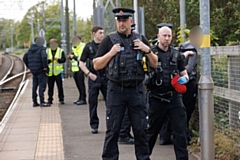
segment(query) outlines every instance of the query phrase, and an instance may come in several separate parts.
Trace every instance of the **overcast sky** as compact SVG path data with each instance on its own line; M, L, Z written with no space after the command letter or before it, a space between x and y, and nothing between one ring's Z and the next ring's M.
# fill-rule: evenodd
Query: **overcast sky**
M42 0L0 0L0 7L1 5L0 14L0 18L5 18L9 19L22 20L22 19L26 13L29 8L35 5L39 2L44 1ZM90 17L92 14L92 0L75 0L76 4L76 10L77 16L85 19ZM72 10L73 10L73 0L68 0L69 2L69 9ZM44 0L47 2L55 2L58 0ZM65 5L65 0L64 1L64 7Z

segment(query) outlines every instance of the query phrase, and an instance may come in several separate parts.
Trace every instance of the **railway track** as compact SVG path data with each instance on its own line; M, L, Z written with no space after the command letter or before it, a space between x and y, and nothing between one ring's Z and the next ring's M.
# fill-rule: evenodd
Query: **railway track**
M0 122L1 120L0 125L5 118L4 118L6 113L8 113L11 109L20 92L26 81L31 75L30 71L27 69L23 62L21 58L13 55L2 54L4 55L1 55L0 72Z

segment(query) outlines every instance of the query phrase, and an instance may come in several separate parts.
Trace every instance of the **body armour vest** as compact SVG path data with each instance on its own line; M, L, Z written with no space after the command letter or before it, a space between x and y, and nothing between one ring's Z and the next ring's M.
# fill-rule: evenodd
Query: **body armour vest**
M156 69L154 68L150 68L149 77L146 81L147 88L150 90L157 90L168 91L173 90L171 83L172 77L178 74L179 74L178 67L178 60L179 52L172 47L170 47L170 51L167 52L169 53L160 53L157 45L156 45L152 47L152 49L153 53L157 54L158 58L158 65Z
M144 54L140 51L132 49L134 48L133 40L138 39L142 40L141 39L141 35L135 32L132 32L132 34L130 38L122 38L118 35L117 31L109 34L109 37L112 43L115 44L119 43L121 45L121 49L120 53L116 54L110 61L107 68L107 78L115 82L121 82L134 81L141 82L144 80L145 74L143 68L142 60L138 60L138 56Z

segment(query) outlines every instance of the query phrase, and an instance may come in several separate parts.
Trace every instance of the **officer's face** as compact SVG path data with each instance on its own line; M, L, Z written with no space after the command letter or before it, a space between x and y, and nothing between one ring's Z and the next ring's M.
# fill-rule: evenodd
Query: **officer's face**
M131 18L127 18L129 19L117 19L116 21L118 32L125 34L129 32L131 32L131 26L133 23L133 19Z
M172 37L172 33L171 29L167 27L164 27L160 29L159 32L158 37L159 41L163 47L168 47L171 43Z
M98 30L98 31L93 33L94 39L95 37L97 41L101 42L104 36L104 30Z

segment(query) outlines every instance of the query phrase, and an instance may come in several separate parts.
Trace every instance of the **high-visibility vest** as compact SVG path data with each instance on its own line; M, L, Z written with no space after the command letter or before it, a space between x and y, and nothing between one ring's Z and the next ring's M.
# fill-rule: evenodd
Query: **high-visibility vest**
M48 68L49 66L49 71L48 76L54 76L52 75L56 76L60 74L63 70L63 64L58 63L57 60L52 61L54 62L49 63ZM56 50L55 56L53 58L52 52L50 48L47 49L48 59L51 59L56 58L61 59L62 57L62 51L63 51L62 49L58 47Z
M76 48L72 48L74 55L78 57L78 60L77 61L74 59L71 60L71 68L72 72L76 72L80 70L78 61L79 61L82 54L82 52L86 44L81 42Z

